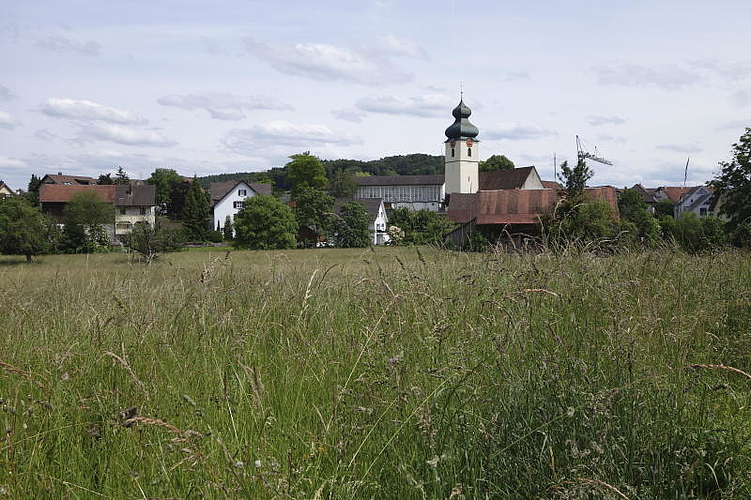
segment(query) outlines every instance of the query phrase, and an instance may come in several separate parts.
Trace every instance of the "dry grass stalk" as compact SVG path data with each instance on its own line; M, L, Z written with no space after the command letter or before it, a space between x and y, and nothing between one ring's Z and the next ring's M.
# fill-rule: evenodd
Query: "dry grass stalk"
M146 388L144 383L137 377L135 373L132 369L129 364L124 358L119 356L116 354L106 350L105 354L110 356L122 364L125 369L131 375L134 380L144 393L147 399L149 398L149 394ZM124 352L124 346L123 349Z
M51 394L51 390L37 380L32 377L30 373L20 369L14 366L4 362L0 361L0 368L8 373L12 373L18 375L27 380L31 382L45 392L45 394L49 396Z
M629 500L629 498L619 490L615 487L601 480L596 479L582 478L575 478L570 481L565 481L559 484L566 485L573 485L577 482L597 489L604 489L609 491L613 493L622 499ZM561 487L554 487L555 490L561 490Z
M197 435L201 435L195 431L190 430L184 431L162 420L149 418L147 417L136 416L122 422L124 426L129 427L136 423L140 423L148 425L152 425L164 428L176 434L188 437Z
M690 368L695 368L693 369L700 368L715 369L726 370L731 371L742 375L751 380L751 375L737 368L731 366L720 364L692 364L687 366Z
M504 296L504 298L512 298L516 296L523 295L530 293L542 293L551 295L557 298L561 296L557 293L545 289L539 288L535 288L533 289L524 289L518 292Z

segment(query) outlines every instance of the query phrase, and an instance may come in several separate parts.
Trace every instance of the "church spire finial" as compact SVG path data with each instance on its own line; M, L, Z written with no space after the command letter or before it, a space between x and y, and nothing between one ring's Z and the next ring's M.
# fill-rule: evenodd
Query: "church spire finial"
M460 82L460 100L463 101L463 82Z

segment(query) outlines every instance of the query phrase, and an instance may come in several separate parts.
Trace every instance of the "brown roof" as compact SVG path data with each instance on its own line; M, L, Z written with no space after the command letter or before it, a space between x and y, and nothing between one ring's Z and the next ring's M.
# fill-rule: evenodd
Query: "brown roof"
M153 206L156 204L155 197L155 186L151 185L129 185L116 185L116 195L115 204L118 206Z
M42 178L43 183L48 184L59 184L80 185L85 185L96 184L97 179L88 176L70 175L64 175L60 174L56 175L48 174Z
M653 203L656 201L653 196L655 191L653 188L649 189L642 186L641 184L637 183L629 189L634 190L639 193L645 203Z
M443 184L445 179L444 175L397 175L393 176L355 176L354 181L357 186L380 186L403 185L439 185Z
M470 194L451 194L447 215L450 220L460 223L465 223L475 219L477 224L533 224L537 222L540 215L552 208L561 198L558 191L551 189L532 189L528 190L515 189L511 190L502 190L482 191ZM602 187L598 188L585 189L590 199L607 201L617 213L617 199L614 187Z
M67 203L73 195L83 192L95 192L105 201L111 203L115 203L116 191L117 186L113 185L75 185L53 184L43 184L40 186L39 197L41 203Z
M479 172L479 178L480 190L520 189L535 169L534 165L529 167L524 167L509 169L498 170L490 172Z
M272 188L271 184L265 183L249 183L246 181L230 180L232 181L220 182L214 182L210 183L211 206L213 206L223 198L241 182L247 185L258 194L267 195L272 195Z
M563 188L563 186L559 183L555 181L551 181L541 180L541 182L544 188L549 189L554 189L559 190Z
M661 187L657 190L662 190L667 196L670 200L677 203L683 195L687 193L693 189L692 187Z

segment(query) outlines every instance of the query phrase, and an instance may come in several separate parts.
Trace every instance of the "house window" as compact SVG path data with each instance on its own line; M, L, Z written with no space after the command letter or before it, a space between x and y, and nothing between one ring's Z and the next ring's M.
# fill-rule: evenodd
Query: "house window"
M700 207L700 214L699 212L700 217L706 217L707 215L707 208L702 207L701 209Z
M146 207L140 207L140 215L146 215Z
M126 215L126 209L125 207L121 207L120 210L120 214L122 215Z
M245 197L247 196L247 190L243 189L239 189L241 190L238 190L238 196L242 196Z
M468 148L468 157L471 157L472 156L471 149L472 148Z
M236 209L242 209L244 206L244 202L242 201L237 201L233 202L233 208Z

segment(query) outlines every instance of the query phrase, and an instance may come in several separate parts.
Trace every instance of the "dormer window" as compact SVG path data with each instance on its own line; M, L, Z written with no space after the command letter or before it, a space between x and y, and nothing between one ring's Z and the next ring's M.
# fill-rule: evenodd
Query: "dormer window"
M247 190L243 189L239 189L241 190L238 190L238 196L242 196L245 197L247 196Z

